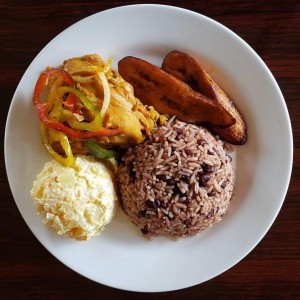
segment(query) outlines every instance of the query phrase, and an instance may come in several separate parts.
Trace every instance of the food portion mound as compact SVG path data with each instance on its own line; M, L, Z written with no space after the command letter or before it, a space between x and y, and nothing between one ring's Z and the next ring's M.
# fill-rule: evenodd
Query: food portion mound
M59 235L65 235L78 240L86 240L101 233L105 227L111 220L115 212L117 200L113 179L113 173L108 161L105 162L97 161L92 158L84 156L78 156L71 167L65 167L54 160L46 163L43 169L34 183L31 192L38 214L42 215L45 223L53 227Z
M231 161L231 157L227 155L224 143L213 136L204 128L182 122L172 117L167 123L155 129L149 139L134 147L129 148L123 157L117 173L117 181L119 185L123 209L131 221L140 228L145 237L161 236L178 238L186 236L193 236L220 220L227 210L231 199L234 182L234 173Z

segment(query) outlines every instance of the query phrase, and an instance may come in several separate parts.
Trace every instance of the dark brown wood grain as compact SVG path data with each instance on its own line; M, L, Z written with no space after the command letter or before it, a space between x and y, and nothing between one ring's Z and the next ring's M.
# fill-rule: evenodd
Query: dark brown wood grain
M291 117L294 139L294 161L292 177L284 204L275 222L265 237L249 255L233 268L213 279L200 285L178 291L156 294L135 293L117 290L91 281L77 274L58 261L38 242L24 222L15 204L7 181L4 158L4 146L1 142L0 175L1 212L0 220L0 299L186 299L219 299L223 300L246 299L300 299L300 96L300 2L296 0L274 1L243 1L239 0L195 1L152 1L151 2L178 6L201 13L220 22L235 32L248 42L267 64L277 81L282 91ZM10 103L19 81L30 63L39 52L50 40L67 27L92 14L106 9L131 3L143 3L144 1L33 1L0 0L0 80L1 118L1 139L4 140L5 122Z

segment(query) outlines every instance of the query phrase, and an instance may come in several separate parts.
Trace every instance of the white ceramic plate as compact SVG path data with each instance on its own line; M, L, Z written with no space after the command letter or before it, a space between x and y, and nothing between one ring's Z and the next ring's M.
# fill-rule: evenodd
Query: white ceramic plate
M40 242L60 261L75 271L92 280L109 286L132 291L154 292L175 290L199 284L216 276L232 267L249 253L263 237L271 226L281 207L287 191L292 165L292 138L290 121L284 99L276 82L267 67L254 51L238 36L220 24L202 15L174 7L154 5L137 5L113 9L90 16L67 29L50 42L37 56L27 70L19 84L12 101L8 116L5 137L5 159L8 177L12 192L17 205L26 223ZM120 59L127 55L138 56L160 66L165 54L174 49L186 52L200 60L205 68L237 104L244 115L248 125L249 140L245 146L237 147L235 160L237 172L235 195L231 206L223 221L196 237L183 239L176 242L161 238L156 239L150 242L143 239L136 228L120 212L103 234L86 242L79 242L63 237L59 237L50 229L42 224L41 218L36 214L30 195L32 184L36 176L50 158L42 146L38 126L37 114L32 104L32 94L35 83L40 73L47 65L58 66L67 58L92 53L98 53L105 59L113 55L115 68Z

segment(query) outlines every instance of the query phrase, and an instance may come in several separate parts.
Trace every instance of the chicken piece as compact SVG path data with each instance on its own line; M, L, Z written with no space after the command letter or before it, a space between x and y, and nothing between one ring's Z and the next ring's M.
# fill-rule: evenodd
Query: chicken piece
M122 77L134 87L135 94L144 104L153 106L158 112L164 114L175 115L180 119L184 121L198 124L203 123L207 123L213 126L225 128L235 124L235 119L223 107L216 102L196 92L186 84L155 66L141 59L128 56L119 61L118 70Z
M189 85L193 90L214 100L214 102L224 107L224 109L230 113L236 120L235 124L227 128L221 128L214 126L209 126L212 131L217 134L226 141L233 144L244 144L247 139L247 131L245 121L233 102L228 97L224 92L213 80L209 75L196 60L187 54L177 51L171 51L164 59L162 66L163 70L173 76Z
M122 127L123 131L122 134L110 137L97 137L99 144L110 147L117 146L124 149L130 145L137 144L143 141L146 135L149 135L152 130L155 126L157 120L161 117L153 108L144 106L134 95L132 86L123 79L116 71L112 70L109 63L105 63L101 57L96 54L68 59L64 62L63 69L69 73L76 84L76 88L80 90L96 106L101 109L103 103L104 93L103 84L99 77L99 72L104 72L110 89L110 103L104 117L102 125L106 128L113 128ZM83 141L78 140L71 142L81 155L87 151Z

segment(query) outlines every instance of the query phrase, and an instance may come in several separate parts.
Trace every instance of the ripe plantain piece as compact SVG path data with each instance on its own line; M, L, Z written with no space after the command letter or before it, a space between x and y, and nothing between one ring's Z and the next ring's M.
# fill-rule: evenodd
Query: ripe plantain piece
M235 124L235 119L222 106L203 95L194 91L193 89L183 82L150 63L138 58L128 56L119 61L118 66L118 71L123 78L133 86L136 97L140 99L144 104L153 106L159 113L164 114L175 115L180 119L187 122L199 124L206 123L219 128L225 128Z
M228 128L218 128L214 126L210 126L210 129L217 134L224 140L233 144L244 144L247 139L247 131L245 122L242 116L231 100L227 96L221 88L217 85L196 60L187 54L177 51L171 51L164 59L162 66L163 70L186 83L194 90L214 100L215 103L218 103L236 119L236 123Z

